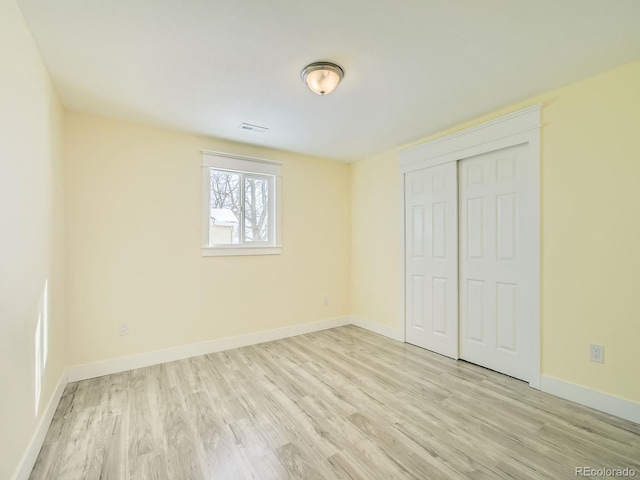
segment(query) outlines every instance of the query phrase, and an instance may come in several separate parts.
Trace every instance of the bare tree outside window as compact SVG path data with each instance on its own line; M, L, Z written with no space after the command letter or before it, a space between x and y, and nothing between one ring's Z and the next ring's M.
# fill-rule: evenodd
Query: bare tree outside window
M246 177L244 182L245 188L244 206L245 208L245 238L249 241L268 241L269 181L263 178Z
M210 174L211 206L211 224L212 230L218 233L217 238L228 238L224 231L230 231L232 244L240 244L239 220L241 217L240 194L240 187L241 175L233 172L220 171L212 169ZM223 215L229 210L234 215Z
M248 175L238 172L210 169L210 200L212 236L218 239L216 243L222 243L241 244L245 242L269 242L269 202L271 179L267 176L252 174ZM244 228L244 232L240 232L241 224Z

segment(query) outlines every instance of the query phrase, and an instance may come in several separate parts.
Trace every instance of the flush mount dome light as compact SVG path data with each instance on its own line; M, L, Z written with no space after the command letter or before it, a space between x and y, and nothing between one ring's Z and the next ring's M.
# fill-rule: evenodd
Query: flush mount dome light
M302 78L309 88L315 93L323 96L333 91L344 76L344 72L342 68L335 64L327 62L316 62L305 67L302 72Z

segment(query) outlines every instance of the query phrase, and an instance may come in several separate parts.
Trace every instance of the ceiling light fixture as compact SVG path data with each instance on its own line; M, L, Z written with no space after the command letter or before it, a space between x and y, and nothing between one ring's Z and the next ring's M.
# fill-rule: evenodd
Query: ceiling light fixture
M342 68L334 63L326 62L316 62L305 67L302 72L302 77L304 81L310 89L310 90L319 95L323 96L332 92L340 82L344 76L344 72Z

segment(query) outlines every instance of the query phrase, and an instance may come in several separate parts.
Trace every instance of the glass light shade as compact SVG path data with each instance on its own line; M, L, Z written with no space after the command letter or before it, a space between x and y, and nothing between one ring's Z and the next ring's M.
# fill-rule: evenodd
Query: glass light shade
M343 77L344 73L342 69L337 65L330 63L319 62L310 65L305 68L302 73L303 79L310 89L310 90L319 95L325 95L332 92L336 87Z

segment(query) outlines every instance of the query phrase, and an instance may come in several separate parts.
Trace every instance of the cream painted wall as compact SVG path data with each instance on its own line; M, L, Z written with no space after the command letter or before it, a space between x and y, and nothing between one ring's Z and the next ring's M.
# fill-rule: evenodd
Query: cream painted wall
M67 254L68 330L69 360L72 365L309 322L349 314L349 233L350 225L350 167L346 164L74 113L65 114L65 135L68 231ZM200 252L201 232L201 153L202 148L283 161L282 179L283 253L276 256L202 257ZM129 321L129 336L118 336L119 321ZM323 296L330 296L329 306L323 306Z
M637 140L640 126L640 60L415 142L421 143L537 103L543 103L542 154L542 370L544 374L634 401L640 401L640 382L635 381L640 360L640 350L636 344L640 336L640 249L640 189L636 186L640 175L640 145ZM395 327L399 325L400 300L397 293L401 262L398 256L399 193L396 150L355 163L352 167L353 232L352 237L352 314ZM605 347L605 364L589 362L589 343L602 343Z
M352 260L351 265L351 299L352 315L394 327L398 325L400 313L399 292L400 258L399 207L399 178L396 152L387 152L372 158L352 164L351 181L352 222L351 239Z
M61 376L65 363L63 200L62 157L62 124L63 110L28 29L14 0L0 0L0 220L0 398L0 479L12 478ZM40 399L36 402L35 334L38 318L48 319L47 362L40 376L41 388ZM44 285L48 284L47 313L44 312Z
M543 373L640 402L640 384L638 380L640 325L640 195L638 184L640 177L640 61L576 84L559 92L555 98L547 102L543 112L543 304ZM602 343L605 348L605 362L602 366L589 361L589 343Z

